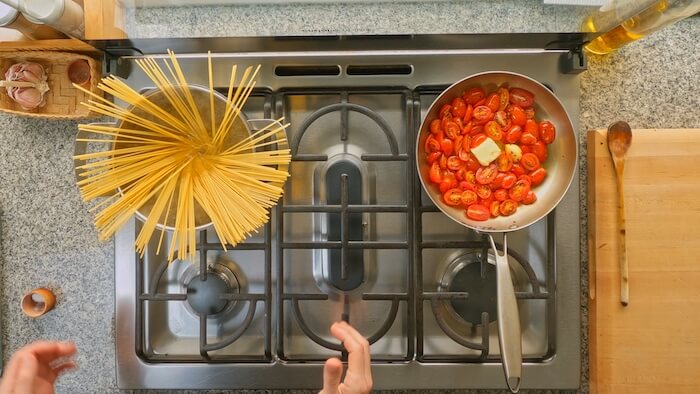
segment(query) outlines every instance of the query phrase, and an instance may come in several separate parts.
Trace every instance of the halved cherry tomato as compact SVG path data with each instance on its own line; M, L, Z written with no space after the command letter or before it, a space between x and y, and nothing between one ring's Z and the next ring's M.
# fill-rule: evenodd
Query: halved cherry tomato
M487 106L482 105L474 107L473 116L475 124L484 124L489 121L494 117L493 111Z
M474 172L479 169L480 165L478 161L475 156L471 153L470 154L469 158L465 161L465 165L467 169L473 172Z
M472 170L468 169L465 174L464 179L466 181L470 183L470 184L474 184L476 183L475 174L475 170Z
M521 126L515 125L513 125L506 133L505 138L504 138L507 143L513 144L518 143L520 139L522 134L522 130Z
M500 126L497 122L493 121L490 121L485 124L484 128L486 135L495 141L499 141L503 138L503 134Z
M521 164L525 170L530 171L532 171L540 167L540 162L536 155L533 153L525 153L521 159Z
M498 157L496 160L496 163L499 171L503 172L507 172L508 171L512 168L513 164L512 158L506 152L502 152Z
M431 134L426 139L425 145L425 149L426 153L430 153L440 151L441 149L441 145L439 141Z
M427 162L431 165L437 161L439 160L442 155L442 152L440 151L436 152L433 152L428 154L427 157Z
M509 191L509 197L513 200L517 201L521 201L527 194L530 190L530 183L524 180L518 180Z
M441 149L444 155L449 157L452 154L454 146L452 139L446 138L442 140L441 145Z
M453 99L451 103L452 107L451 114L456 118L463 118L466 113L466 104L464 100L460 97L457 97Z
M512 188L515 183L516 183L517 179L516 175L513 173L509 173L505 174L501 184L502 189L508 189Z
M488 199L491 195L491 189L486 185L478 185L476 191L478 196L482 199Z
M514 163L513 167L512 168L512 172L517 176L526 174L526 172L524 168L518 163Z
M532 119L527 119L525 124L524 131L533 134L538 140L539 138L539 134L538 125L536 121Z
M447 160L447 168L452 171L457 171L464 166L464 162L460 160L457 156L449 156Z
M475 191L471 190L463 190L461 194L461 203L465 206L469 206L476 203L478 201L478 197Z
M486 105L486 97L484 97L484 98L480 100L474 104L474 107L483 106L481 105Z
M540 137L545 144L550 144L554 141L556 133L555 126L551 122L544 120L539 125L539 129Z
M450 121L445 124L445 135L446 137L454 140L457 136L461 134L461 130L458 124L454 122Z
M460 205L462 201L461 198L462 190L458 188L452 188L454 189L450 189L443 194L443 199L446 204L451 206L455 206Z
M442 182L440 182L439 188L441 193L444 193L450 189L456 188L458 185L458 183L454 174L448 171L443 171L442 178Z
M512 125L512 121L509 116L506 112L501 110L502 111L497 111L494 116L494 120L500 125L503 131L508 131Z
M471 145L471 149L475 148L485 141L488 137L485 133L480 133L472 136L470 147Z
M528 91L524 89L518 88L510 88L510 103L517 105L523 108L527 108L532 106L534 102L534 95Z
M436 183L438 184L442 182L442 171L438 163L434 162L430 167L429 176L431 182Z
M441 117L441 130L444 130L448 122L452 122L453 120L451 113L448 113Z
M467 161L471 155L470 148L471 150L471 137L468 135L464 135L461 139L459 143L455 148L457 154L460 159L464 161Z
M536 155L540 162L541 163L546 161L548 156L547 148L546 144L542 141L539 141L532 145L531 150L532 148L532 153Z
M474 125L469 132L469 134L473 136L477 134L482 133L484 132L483 125Z
M497 176L498 172L497 166L495 164L491 164L487 167L481 167L477 170L476 175L476 179L477 183L482 184L488 184L492 182Z
M465 114L463 117L463 119L465 123L470 121L472 119L473 109L473 108L472 104L467 104Z
M452 106L449 104L444 104L441 108L439 112L439 114L440 118L444 118L447 114L450 114L452 110Z
M499 108L500 111L504 111L506 107L507 107L509 103L509 99L510 95L509 90L505 87L502 86L497 89L497 93L499 96L500 103Z
M526 109L525 110L525 114L527 119L534 119L535 117L535 109L531 107Z
M537 137L531 133L527 132L523 132L520 138L520 143L526 145L531 145L537 142ZM521 148L522 150L522 145Z
M490 108L492 112L495 112L499 110L500 104L500 100L499 95L495 93L492 93L487 97L486 102L486 106Z
M490 207L490 211L491 217L498 217L500 214L500 202L498 201L492 201Z
M522 144L524 145L519 145L521 149L521 155L527 153L531 153L532 151L532 145L526 145Z
M514 105L509 108L510 110L510 118L513 124L521 126L524 126L527 120L525 113L525 111L520 107L516 105Z
M477 221L486 221L490 217L490 213L489 209L485 206L480 204L472 204L467 208L467 212L466 214L468 218Z
M440 157L438 160L439 165L442 170L444 170L448 167L446 166L447 162L447 156L443 154Z
M501 172L499 172L495 179L489 185L493 191L494 190L501 188L502 182L506 174Z
M463 181L459 184L460 189L465 190L470 190L476 192L476 186L473 182Z
M500 202L506 200L508 197L508 193L506 189L500 188L502 189L497 189L493 194L495 200Z
M494 199L492 195L488 197L489 198L479 200L479 204L484 206L486 207L490 207L491 203L495 200Z
M523 204L528 205L532 204L533 203L537 200L537 197L534 191L530 190L523 199L522 202Z
M508 199L500 203L500 211L501 215L505 216L509 216L516 212L519 203L511 199Z
M483 88L478 87L474 87L467 90L463 95L463 99L469 104L473 105L484 98L486 94Z
M522 180L526 182L531 186L532 186L532 180L530 176L526 174L524 175L522 175L518 176L518 180Z
M437 134L440 132L441 128L441 123L440 119L436 119L430 122L430 129L431 133L436 134Z
M541 167L536 169L530 173L530 177L532 182L532 186L537 186L541 184L544 180L547 174L545 169Z

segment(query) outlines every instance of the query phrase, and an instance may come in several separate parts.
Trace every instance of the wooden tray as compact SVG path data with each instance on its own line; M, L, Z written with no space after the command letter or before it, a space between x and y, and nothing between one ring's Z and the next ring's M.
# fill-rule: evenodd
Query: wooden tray
M614 168L608 152L605 131L591 131L588 135L589 283L589 328L590 384L591 393L696 393L700 387L700 174L697 167L700 163L700 129L654 129L650 130L633 130L633 137L625 167L624 178L630 289L630 303L626 308L620 305L620 280L618 262L617 194Z
M79 103L88 99L86 94L73 87L67 75L67 66L75 60L84 59L90 64L91 79L85 87L94 92L98 92L97 85L101 77L100 66L99 62L88 56L65 52L37 51L23 51L21 52L0 52L0 77L4 78L5 73L13 64L24 61L36 62L44 67L48 75L48 82L50 90L46 93L46 105L32 110L25 110L17 103L8 96L5 89L0 89L0 111L17 115L58 119L66 119L83 118L91 116L90 112Z

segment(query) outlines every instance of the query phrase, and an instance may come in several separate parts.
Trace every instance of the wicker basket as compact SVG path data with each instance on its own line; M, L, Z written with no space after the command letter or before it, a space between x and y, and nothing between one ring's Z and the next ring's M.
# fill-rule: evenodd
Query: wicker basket
M67 72L68 65L77 60L83 59L87 61L90 67L91 80L84 87L94 92L98 92L97 85L100 79L100 67L99 62L90 57L78 54L63 52L39 51L14 52L0 53L0 79L4 79L5 72L15 63L29 61L41 64L45 69L48 76L48 83L50 90L45 94L46 102L44 106L31 110L23 110L20 105L10 98L4 88L0 88L0 111L25 116L58 119L69 119L89 117L93 115L84 107L80 105L80 101L87 101L88 95L73 87L68 77Z

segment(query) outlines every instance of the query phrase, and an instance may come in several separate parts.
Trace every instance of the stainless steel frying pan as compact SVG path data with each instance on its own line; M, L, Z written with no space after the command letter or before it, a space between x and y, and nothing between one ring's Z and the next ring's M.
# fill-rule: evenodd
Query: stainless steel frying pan
M456 222L477 231L487 233L496 258L497 284L497 314L499 341L505 376L509 389L514 393L519 390L522 376L522 356L520 322L513 284L508 263L506 234L526 227L536 222L553 210L566 193L574 175L577 162L577 143L573 125L563 105L549 89L535 80L520 74L501 71L478 73L457 82L444 91L431 106L422 122L417 138L416 151L416 161L421 182L427 194L438 208ZM429 183L429 168L424 149L425 141L430 132L429 122L438 117L439 109L471 87L481 87L487 91L493 91L500 85L523 88L534 94L537 118L550 120L556 128L556 139L549 147L547 160L543 164L548 174L544 182L535 189L538 199L533 205L520 206L514 215L495 217L483 222L471 220L467 217L463 208L450 206L444 203L437 185ZM503 252L497 250L492 233L503 233Z

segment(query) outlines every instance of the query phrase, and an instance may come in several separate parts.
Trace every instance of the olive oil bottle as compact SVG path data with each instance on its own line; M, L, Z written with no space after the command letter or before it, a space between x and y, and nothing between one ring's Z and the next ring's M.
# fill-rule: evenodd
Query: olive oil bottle
M582 30L588 32L605 32L584 47L587 53L601 55L610 53L626 44L644 37L664 27L700 11L700 0L656 0L650 1L614 0L594 14L587 17L582 26Z

